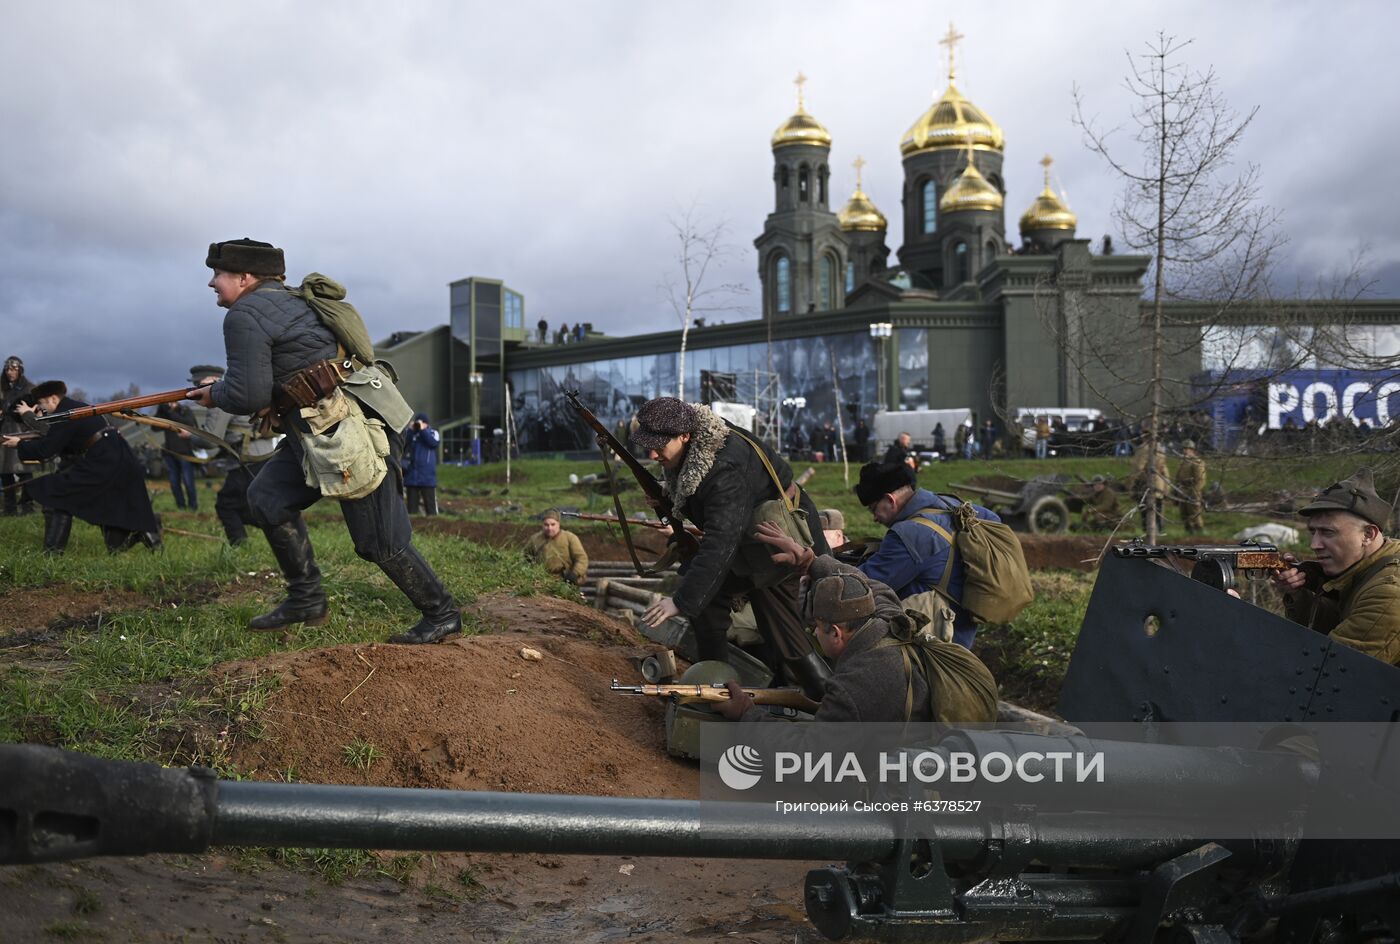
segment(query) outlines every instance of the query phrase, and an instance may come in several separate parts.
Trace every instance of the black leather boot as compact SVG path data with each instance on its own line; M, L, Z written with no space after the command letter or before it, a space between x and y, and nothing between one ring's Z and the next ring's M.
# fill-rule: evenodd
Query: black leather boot
M64 512L48 509L44 509L43 514L45 521L45 530L43 542L43 553L52 556L59 556L63 554L69 539L72 523L72 516Z
M162 543L163 524L160 515L154 515L156 522L156 530L144 532L139 532L137 536L139 541L145 545L150 550L154 551L160 548Z
M388 643L417 644L435 643L462 631L460 613L455 602L430 566L411 545L379 565L384 572L424 616L417 624L405 632L390 637Z
M248 629L256 631L275 631L297 623L314 626L324 623L328 617L328 601L321 585L320 572L316 564L304 520L298 517L295 521L264 530L275 557L287 582L288 597L272 611L253 618L248 622Z

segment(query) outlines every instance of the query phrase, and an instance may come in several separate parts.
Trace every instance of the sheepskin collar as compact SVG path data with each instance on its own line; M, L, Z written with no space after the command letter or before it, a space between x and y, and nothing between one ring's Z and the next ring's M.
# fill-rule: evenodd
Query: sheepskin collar
M674 511L682 514L686 501L697 491L705 477L710 471L719 452L727 440L729 429L724 420L703 405L695 405L697 425L691 436L686 457L679 471L674 473L668 471L664 473L666 488L671 497Z

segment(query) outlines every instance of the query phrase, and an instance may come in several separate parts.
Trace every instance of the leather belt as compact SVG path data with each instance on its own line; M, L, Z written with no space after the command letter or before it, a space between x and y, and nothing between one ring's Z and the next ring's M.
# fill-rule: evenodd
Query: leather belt
M93 434L81 445L79 452L85 452L93 446L107 434L110 428L105 428Z
M354 370L352 362L346 358L341 360L328 360L317 362L294 373L281 383L274 386L272 401L273 409L280 414L295 408L313 407L320 399L331 394Z

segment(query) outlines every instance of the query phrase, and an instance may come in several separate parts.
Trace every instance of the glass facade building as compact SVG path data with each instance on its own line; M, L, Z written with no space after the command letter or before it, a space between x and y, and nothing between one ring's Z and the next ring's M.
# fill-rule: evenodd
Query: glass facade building
M869 418L878 405L878 351L869 333L842 333L823 336L777 339L767 342L686 350L684 397L691 402L737 401L763 412L767 406L777 413L777 425L786 447L810 443L813 430L840 419L849 437L858 416ZM520 448L525 452L587 450L594 445L590 433L577 422L562 393L577 389L586 405L610 428L629 421L639 406L652 397L678 394L676 352L507 370ZM921 409L927 407L928 375L927 331L921 329L896 331L899 409ZM801 409L783 400L805 400Z

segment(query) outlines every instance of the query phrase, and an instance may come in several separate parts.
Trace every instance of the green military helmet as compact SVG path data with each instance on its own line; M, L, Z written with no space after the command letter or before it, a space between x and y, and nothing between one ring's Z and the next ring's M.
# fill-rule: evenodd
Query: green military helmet
M680 703L671 699L666 706L665 725L667 752L673 756L696 760L700 759L700 738L702 725L715 722L726 723L725 719L701 703ZM732 681L739 682L739 672L727 662L719 660L707 660L692 664L678 679L679 683L708 685Z
M729 651L731 661L710 660L693 663L678 679L678 683L713 685L733 681L745 686L763 688L772 684L773 674L761 661L744 651L731 645ZM700 756L700 734L702 725L715 722L728 723L725 719L703 703L679 703L671 700L666 707L665 722L667 752L674 756L698 760Z
M727 662L720 660L707 660L694 663L681 675L679 682L687 684L721 684L731 681L739 682L740 676L738 670Z

